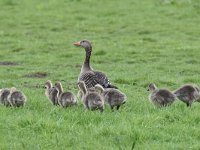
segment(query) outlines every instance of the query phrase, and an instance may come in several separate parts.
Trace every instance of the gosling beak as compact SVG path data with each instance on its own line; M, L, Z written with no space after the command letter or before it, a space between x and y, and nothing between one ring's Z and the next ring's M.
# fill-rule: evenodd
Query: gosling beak
M72 44L76 46L81 46L80 43L81 42L76 42Z

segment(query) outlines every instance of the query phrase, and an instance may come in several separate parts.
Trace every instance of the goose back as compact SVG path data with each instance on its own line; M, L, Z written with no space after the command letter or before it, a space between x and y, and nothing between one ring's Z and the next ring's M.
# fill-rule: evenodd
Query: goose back
M97 71L86 71L86 72L80 75L79 80L80 81L84 81L87 88L91 88L95 86L96 84L100 84L101 86L105 88L109 88L110 82L105 74L101 72Z

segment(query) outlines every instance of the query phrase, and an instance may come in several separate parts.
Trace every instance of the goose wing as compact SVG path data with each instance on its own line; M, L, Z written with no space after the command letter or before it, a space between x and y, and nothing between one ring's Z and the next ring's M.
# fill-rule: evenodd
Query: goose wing
M107 88L111 87L111 85L107 77L104 73L97 71L88 71L86 72L79 77L79 78L80 81L84 81L86 85L87 89L88 88L94 87L96 84L100 84L102 87Z

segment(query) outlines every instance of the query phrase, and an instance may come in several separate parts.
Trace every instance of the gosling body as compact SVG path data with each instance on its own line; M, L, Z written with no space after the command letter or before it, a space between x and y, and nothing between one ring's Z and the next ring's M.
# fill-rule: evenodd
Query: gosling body
M8 101L8 97L10 93L10 89L4 88L5 89L1 89L0 92L0 102L1 104L6 106L10 106L9 102Z
M148 88L148 92L149 91L151 92L149 96L149 99L154 105L162 107L168 106L172 104L175 100L176 98L175 94L174 94L170 91L166 89L158 89L155 84L151 83L153 84L149 84Z
M101 112L105 111L104 110L104 100L102 96L97 92L95 91L91 91L87 90L86 86L84 81L79 81L78 84L79 89L81 90L83 94L83 98L82 98L84 106L89 110L97 110L97 109Z
M183 85L183 86L176 90L174 93L178 99L185 103L188 107L191 107L192 103L196 101L200 102L200 90L198 86L194 85Z
M61 82L57 82L55 85L56 88L58 92L57 94L58 104L63 107L66 107L71 106L77 104L77 99L75 95L71 92L64 92Z
M8 97L9 104L13 107L19 107L24 106L27 100L26 97L23 92L20 91L13 87L12 89L11 87L10 93Z
M106 102L108 103L112 111L115 106L117 110L119 109L121 105L125 104L127 100L127 96L123 93L117 89L113 88L108 88L104 89L100 84L96 84L98 85L95 85L95 89L100 92L103 97L105 101Z
M54 87L53 87L52 83L49 79L45 84L46 91L45 89L45 94L50 102L54 105L59 105L58 102L58 96L57 98L58 90Z

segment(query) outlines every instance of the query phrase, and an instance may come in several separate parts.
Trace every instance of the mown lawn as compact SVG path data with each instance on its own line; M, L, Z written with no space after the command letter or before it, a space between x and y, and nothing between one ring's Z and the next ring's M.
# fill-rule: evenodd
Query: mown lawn
M147 0L143 1L137 0L103 0L99 1L89 0L29 0L0 0L0 88L15 86L26 94L28 99L27 105L23 108L12 108L0 107L0 149L10 149L14 150L25 149L68 149L101 150L152 149L200 149L200 104L196 103L189 109L184 103L177 101L170 107L160 109L153 106L148 100L147 84L154 82L159 86L174 90L184 83L195 83L200 86L199 76L200 72L200 0ZM53 81L62 81L65 89L77 93L76 83L85 54L83 49L75 48L72 43L82 39L90 39L93 44L93 53L91 62L93 67L106 73L113 84L117 85L128 97L128 102L117 112L112 112L107 106L104 113L85 111L81 103L76 107L64 109L51 105L44 94L43 84L49 79ZM44 73L42 78L29 76L34 73Z

